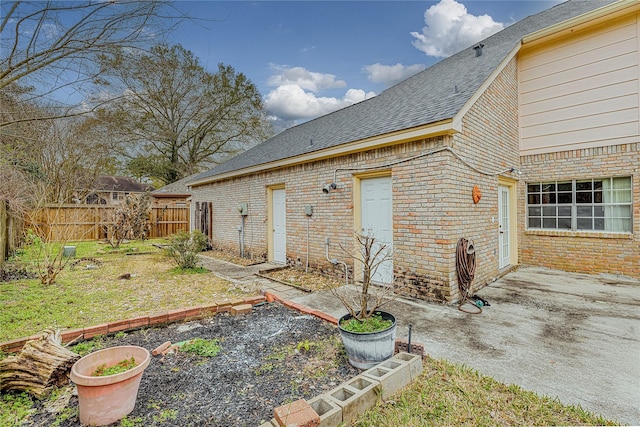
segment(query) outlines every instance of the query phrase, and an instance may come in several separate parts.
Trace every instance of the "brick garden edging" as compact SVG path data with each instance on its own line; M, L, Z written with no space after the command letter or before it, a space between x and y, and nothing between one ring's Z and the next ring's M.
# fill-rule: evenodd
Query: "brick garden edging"
M105 335L122 331L129 331L148 326L153 326L183 321L200 319L224 312L230 312L236 307L247 305L253 306L267 300L264 295L242 298L186 308L168 311L147 316L143 316L86 327L62 331L61 336L63 345L75 340L88 340L98 335ZM7 353L19 352L27 341L41 338L41 333L30 336L16 339L0 343L0 350Z

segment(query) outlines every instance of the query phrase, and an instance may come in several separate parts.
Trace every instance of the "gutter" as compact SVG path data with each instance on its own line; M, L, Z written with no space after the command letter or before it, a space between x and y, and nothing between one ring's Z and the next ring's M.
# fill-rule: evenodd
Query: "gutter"
M231 171L188 182L187 185L191 188L222 180L274 169L292 166L350 154L367 150L379 148L417 140L423 138L429 138L444 135L452 135L461 131L460 124L452 119L448 119L419 127L347 143L312 152Z
M536 42L548 37L555 36L560 36L563 34L557 34L564 32L574 32L580 26L594 25L595 21L614 18L636 11L640 10L640 3L636 0L620 0L618 1L596 9L586 13L542 29L523 37L522 41L523 45Z

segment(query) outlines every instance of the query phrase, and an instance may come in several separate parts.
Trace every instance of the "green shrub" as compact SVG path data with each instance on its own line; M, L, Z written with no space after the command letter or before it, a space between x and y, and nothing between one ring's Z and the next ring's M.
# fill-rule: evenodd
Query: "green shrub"
M177 264L181 269L189 269L196 268L198 263L198 253L204 250L207 244L207 237L199 231L195 230L190 233L181 230L177 233L171 236L168 250L168 254Z

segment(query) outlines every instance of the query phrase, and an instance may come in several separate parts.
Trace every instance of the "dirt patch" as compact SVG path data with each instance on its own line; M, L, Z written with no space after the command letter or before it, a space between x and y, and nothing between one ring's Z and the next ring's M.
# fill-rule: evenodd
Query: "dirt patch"
M265 262L264 257L242 257L237 254L232 253L227 250L222 249L218 248L213 248L205 252L203 252L200 254L206 256L220 260L226 261L234 264L244 266L248 266Z
M8 282L15 281L23 279L33 279L38 278L36 274L27 270L27 269L23 267L13 266L0 266L0 282Z
M302 398L310 398L327 391L360 373L348 364L336 328L314 317L301 314L276 303L255 307L250 314L235 316L221 314L207 319L132 332L123 337L107 337L102 339L104 346L139 345L151 350L166 341L175 343L195 338L220 339L222 350L213 358L198 357L181 352L154 358L144 373L135 409L127 418L131 426L256 426L273 417L274 407ZM55 412L48 412L52 402L37 403L36 414L31 416L28 425L47 426L55 424L61 426L79 426L77 397L73 395L63 407L58 406Z

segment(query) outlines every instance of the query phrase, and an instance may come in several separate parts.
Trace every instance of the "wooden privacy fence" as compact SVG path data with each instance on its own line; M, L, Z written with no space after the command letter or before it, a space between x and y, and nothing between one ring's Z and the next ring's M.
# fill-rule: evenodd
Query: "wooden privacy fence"
M99 205L57 205L42 209L33 215L35 224L26 224L39 230L38 234L46 236L49 241L103 240L107 238L110 226L113 222L113 215L117 206ZM181 230L189 231L189 207L179 207L167 206L165 207L152 207L149 216L149 220L151 227L149 238L167 237Z
M168 237L181 230L189 232L189 220L190 216L188 207L183 207L167 206L165 207L152 207L150 214L151 233L150 238Z

